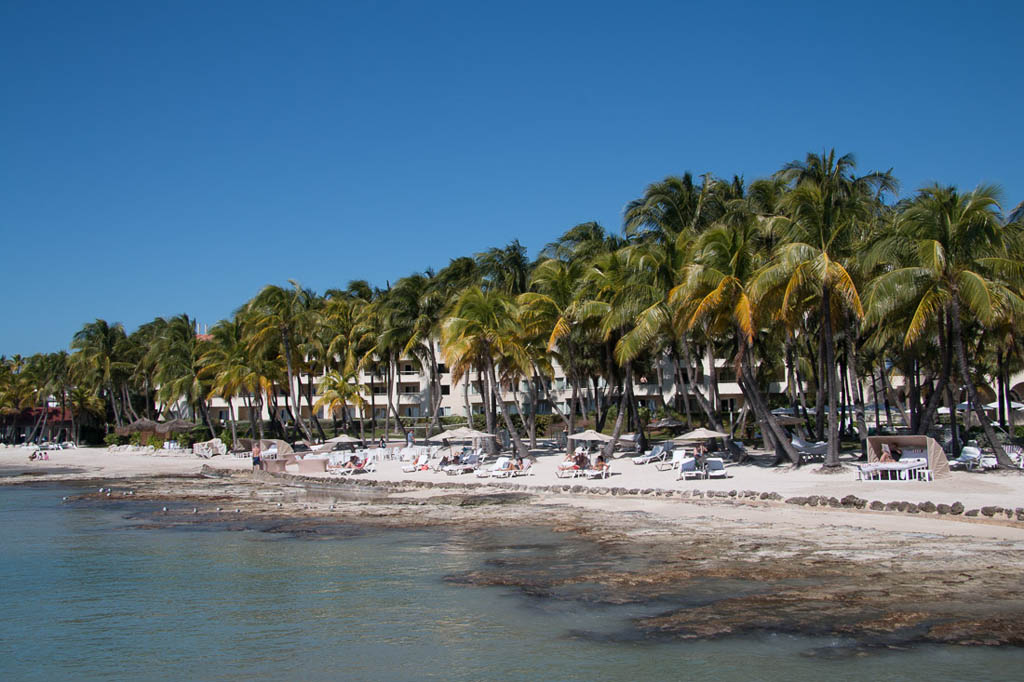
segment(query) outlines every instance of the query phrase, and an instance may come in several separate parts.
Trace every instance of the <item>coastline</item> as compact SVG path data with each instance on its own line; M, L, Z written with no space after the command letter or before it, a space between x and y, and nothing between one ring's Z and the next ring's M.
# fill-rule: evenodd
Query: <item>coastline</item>
M502 585L539 591L574 582L598 582L605 598L618 603L690 590L697 593L708 580L734 580L756 585L758 589L674 610L634 623L644 637L705 638L741 633L786 631L852 637L865 646L899 646L926 642L1024 646L1024 575L1024 523L1001 515L968 517L925 512L873 511L867 505L869 493L849 482L807 472L786 482L789 473L765 470L782 488L800 491L804 478L817 477L822 496L841 488L866 503L861 507L829 494L839 505L810 506L785 502L797 496L761 499L767 492L740 468L722 491L701 480L676 489L625 487L613 478L600 487L538 476L486 482L473 478L428 480L412 473L393 481L393 471L347 480L249 472L247 460L112 454L102 450L60 451L49 461L27 463L27 451L0 451L0 485L60 483L84 487L69 503L126 503L136 518L154 528L209 523L245 528L314 533L325 526L352 523L364 526L407 528L439 526L466 528L506 524L544 526L592 540L622 561L622 570L586 577L571 572L527 581L501 567L459 578L468 585ZM992 486L993 507L1015 496L1020 476L994 476L987 481L967 481L973 486ZM897 484L881 493L906 500L925 491L937 503L948 503L931 484ZM961 494L970 502L984 490Z

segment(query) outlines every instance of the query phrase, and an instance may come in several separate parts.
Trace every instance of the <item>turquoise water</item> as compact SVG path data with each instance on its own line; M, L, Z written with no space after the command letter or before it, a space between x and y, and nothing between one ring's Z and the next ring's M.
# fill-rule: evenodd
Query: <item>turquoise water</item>
M418 679L603 680L631 679L802 680L827 675L845 679L1020 679L1024 650L926 646L845 657L849 642L782 635L689 642L646 641L631 625L632 618L660 613L674 603L619 606L573 596L572 590L555 595L508 587L475 587L463 583L476 571L580 570L580 561L600 570L600 558L585 544L536 528L410 531L349 528L330 536L205 528L148 529L125 517L140 507L60 503L68 489L0 488L0 680L105 679L293 679L414 680Z

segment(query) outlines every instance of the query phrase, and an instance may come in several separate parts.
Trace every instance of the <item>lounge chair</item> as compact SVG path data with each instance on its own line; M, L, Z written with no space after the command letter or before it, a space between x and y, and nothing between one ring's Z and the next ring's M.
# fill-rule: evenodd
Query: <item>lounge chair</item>
M332 467L328 467L328 474L338 476L350 476L359 473L368 473L376 471L376 465L368 455L353 467L343 465Z
M464 456L462 461L457 464L452 464L445 466L442 470L448 475L457 475L475 472L483 461L480 454L474 453Z
M804 440L798 436L793 436L791 440L792 445L797 452L803 455L814 456L823 456L827 453L828 447L828 443L824 441L813 443Z
M423 467L427 466L429 458L428 454L425 453L418 456L415 461L402 467L402 471L408 473L416 472Z
M642 455L632 458L633 463L637 465L647 464L651 462L664 460L668 456L668 451L664 444L657 444L653 449Z
M657 462L655 466L659 471L674 470L678 470L683 460L686 459L687 455L686 451L682 449L673 451L671 460L669 461L664 460Z
M678 470L679 472L678 480L700 479L705 477L705 472L696 466L696 459L692 457L687 457L681 460Z
M476 476L482 478L490 477L496 473L506 470L510 467L511 461L510 457L499 457L492 466L486 469L480 469L476 471Z
M712 457L711 458L707 458L705 472L707 478L727 478L728 475L722 458Z
M590 479L607 479L610 475L610 463L606 462L602 468L590 468L583 470L583 475Z
M520 476L533 475L532 466L533 460L528 458L524 458L523 463L523 469L515 469L511 470L510 475L513 477Z

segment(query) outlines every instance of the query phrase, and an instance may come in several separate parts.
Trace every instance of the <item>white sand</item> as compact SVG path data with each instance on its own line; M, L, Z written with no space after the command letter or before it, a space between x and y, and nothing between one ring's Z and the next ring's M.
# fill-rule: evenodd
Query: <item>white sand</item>
M557 479L555 471L562 458L558 455L539 456L530 475L513 478L515 483L531 486L572 485L641 489L776 492L784 497L818 495L841 497L851 494L868 500L946 503L960 502L968 509L990 505L1008 508L1024 507L1024 476L1014 473L953 473L952 478L930 482L902 481L858 481L852 467L840 474L823 475L815 464L794 470L787 467L729 466L727 479L679 481L675 471L658 471L653 464L635 465L627 458L612 460L612 474L607 480ZM1024 525L1005 523L1001 526L979 519L939 517L933 514L906 514L798 507L791 505L738 502L734 505L706 502L686 504L660 498L605 496L597 497L548 493L544 502L607 510L643 512L678 522L691 522L696 519L743 520L799 531L824 524L840 529L862 527L950 535L974 535L1024 541ZM0 482L30 482L62 479L123 478L172 474L198 474L204 465L228 471L250 471L250 459L221 456L205 460L184 453L173 456L113 453L99 447L49 452L49 461L28 461L29 449L1 449L0 459ZM393 482L410 481L498 483L509 479L480 478L473 474L454 476L432 471L402 472L403 462L386 461L379 463L377 472L355 476ZM436 490L416 489L408 495L438 494Z

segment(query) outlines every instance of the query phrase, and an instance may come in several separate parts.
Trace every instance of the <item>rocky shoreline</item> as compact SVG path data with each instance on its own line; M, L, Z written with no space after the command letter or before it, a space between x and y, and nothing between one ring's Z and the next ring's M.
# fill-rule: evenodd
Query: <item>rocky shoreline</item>
M538 596L598 601L676 604L658 615L635 620L633 637L687 639L784 632L852 638L861 647L887 647L926 643L1024 646L1024 541L862 527L858 521L881 515L926 515L946 520L943 526L974 528L979 524L1018 527L1021 510L981 509L967 510L948 504L877 503L854 497L792 500L768 493L603 489L506 484L408 482L398 483L359 479L335 480L280 474L225 472L206 468L200 476L140 478L112 483L75 481L76 485L94 485L67 503L126 503L132 517L152 528L205 524L300 534L336 534L348 527L370 528L487 527L512 524L544 527L593 544L603 559L598 573L591 566L550 571L538 566L499 566L448 579L469 586L505 585ZM723 593L711 588L718 580L746 586ZM673 519L659 512L658 505L671 505ZM779 518L786 511L800 518Z

